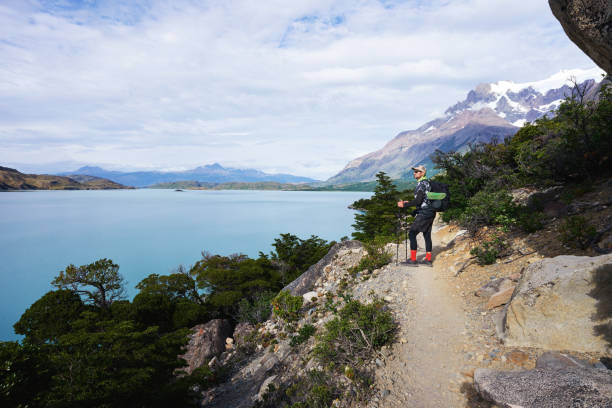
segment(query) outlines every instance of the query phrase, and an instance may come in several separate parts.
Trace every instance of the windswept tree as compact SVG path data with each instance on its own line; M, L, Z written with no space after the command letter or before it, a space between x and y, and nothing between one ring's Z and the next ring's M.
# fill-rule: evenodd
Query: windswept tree
M119 265L115 264L109 259L104 258L87 265L82 265L78 267L71 264L50 283L60 289L68 289L73 291L83 297L85 301L103 309L107 310L113 301L124 298L124 278L118 273Z
M398 211L397 202L401 196L390 177L386 173L382 171L376 174L377 182L373 196L368 199L362 199L353 203L352 207L359 211L355 216L355 222L353 225L356 231L352 234L354 238L363 241L367 241L372 240L377 237L390 237L394 236L397 224L397 213Z

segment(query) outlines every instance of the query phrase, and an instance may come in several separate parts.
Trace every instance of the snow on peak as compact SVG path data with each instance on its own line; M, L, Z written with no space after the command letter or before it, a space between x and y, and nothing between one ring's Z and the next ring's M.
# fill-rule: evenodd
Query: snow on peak
M508 90L515 93L530 87L543 94L552 89L557 89L566 85L571 86L570 78L575 78L578 83L584 82L585 80L594 79L598 82L602 79L602 75L606 73L596 66L595 68L585 70L581 69L574 69L562 70L545 79L537 81L522 83L516 83L504 80L489 84L491 92L498 94L505 94Z

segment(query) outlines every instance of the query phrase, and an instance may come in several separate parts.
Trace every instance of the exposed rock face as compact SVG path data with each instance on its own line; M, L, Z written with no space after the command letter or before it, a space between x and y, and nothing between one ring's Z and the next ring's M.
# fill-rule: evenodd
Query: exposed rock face
M501 371L489 369L476 369L474 376L474 384L479 393L487 400L501 407L508 408L512 407L539 408L608 407L612 406L612 370L590 369L579 367L567 367L561 370L553 369L536 369L528 371Z
M554 15L558 19L569 38L596 63L609 74L612 74L612 3L608 0L549 0L549 4Z
M510 346L539 347L545 349L608 353L612 343L612 254L595 257L560 256L533 263L527 268L510 302L505 308L504 337L505 343Z
M316 281L325 273L324 268L331 263L335 256L341 251L349 249L358 249L362 247L362 244L358 241L352 240L336 243L326 255L295 280L282 289L288 291L294 296L302 296L311 290Z
M276 371L292 354L292 348L285 342L280 344L279 348L274 353L266 352L251 361L231 378L230 380L216 388L207 392L202 403L203 406L214 408L223 408L227 407L242 408L252 407L257 400L261 398L260 394L263 394L267 387L261 387L267 379L269 384L277 377L270 374Z
M225 350L226 338L232 335L232 331L231 324L226 319L215 319L204 324L198 325L192 328L192 333L187 348L187 352L182 356L187 362L189 366L184 369L188 374L205 363L207 359L220 354Z
M246 344L246 338L254 332L255 326L249 323L245 322L241 322L234 328L233 338L237 346L242 346Z

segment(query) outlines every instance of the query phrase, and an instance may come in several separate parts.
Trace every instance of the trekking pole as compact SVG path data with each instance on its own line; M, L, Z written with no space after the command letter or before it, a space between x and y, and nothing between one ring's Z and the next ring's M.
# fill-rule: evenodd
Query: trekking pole
M401 233L401 208L399 207L398 206L397 219L396 241L396 259L395 264L397 267L399 260L399 249Z
M406 220L405 237L405 262L408 262L408 227L407 222Z

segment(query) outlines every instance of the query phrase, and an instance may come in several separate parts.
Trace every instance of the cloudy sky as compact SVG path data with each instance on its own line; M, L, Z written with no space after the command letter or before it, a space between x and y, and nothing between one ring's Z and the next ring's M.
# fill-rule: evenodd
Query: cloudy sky
M0 5L0 164L32 172L72 170L83 164L99 165L111 169L186 169L215 162L227 166L288 173L325 179L340 171L349 160L379 148L399 132L415 128L436 117L479 83L506 80L521 82L540 80L564 69L593 68L595 64L568 39L544 0L220 0L216 1L96 0L1 0Z

